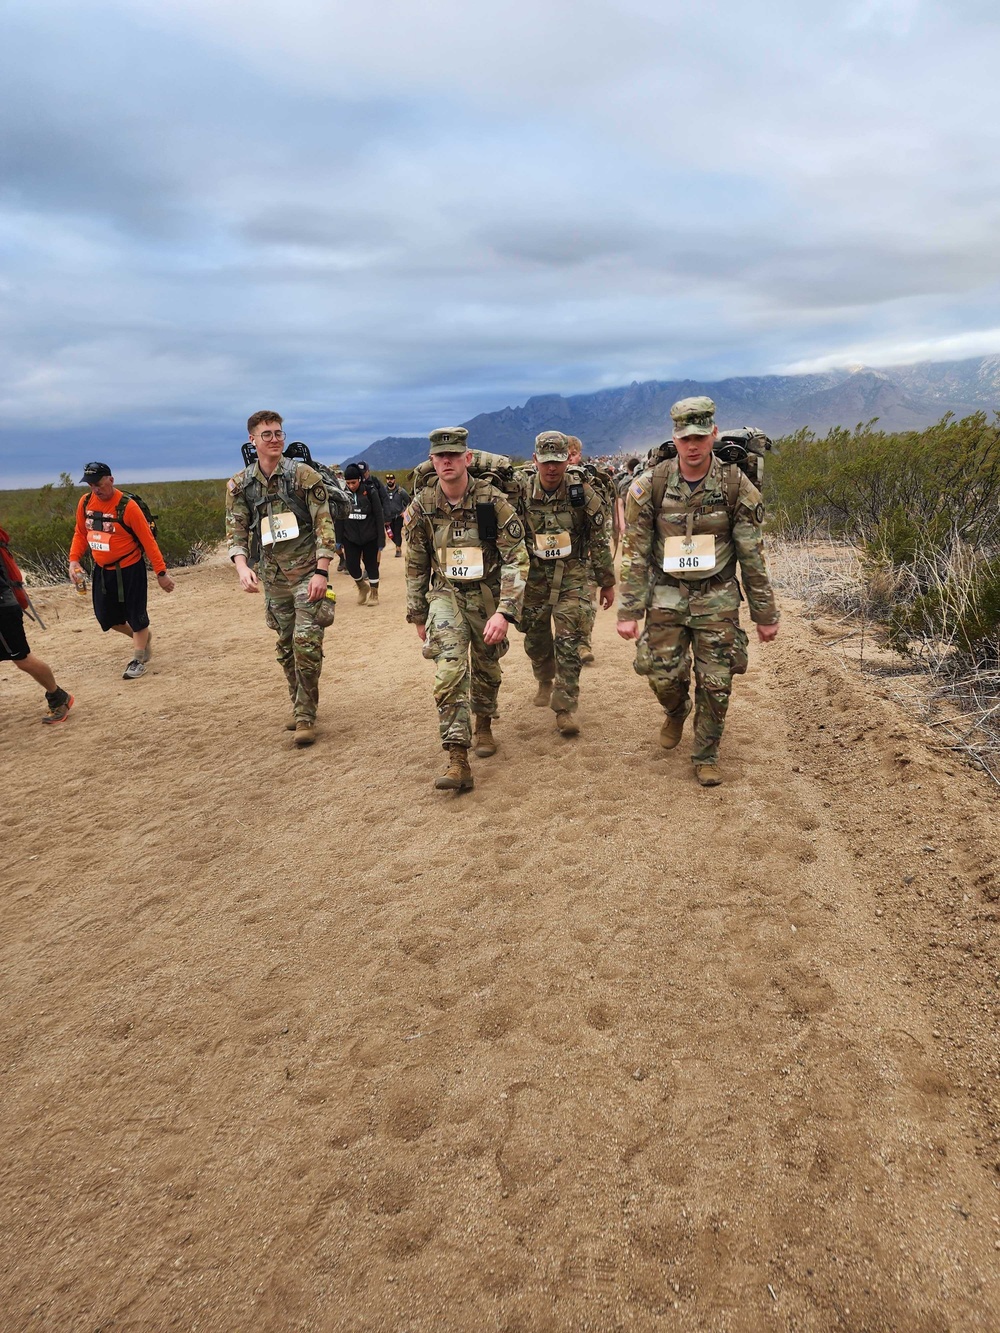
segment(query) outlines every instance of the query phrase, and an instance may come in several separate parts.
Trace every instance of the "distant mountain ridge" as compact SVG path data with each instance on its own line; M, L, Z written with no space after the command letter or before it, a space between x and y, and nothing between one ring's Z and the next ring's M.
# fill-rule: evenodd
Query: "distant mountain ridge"
M669 436L671 403L688 396L707 393L717 404L717 419L723 428L754 424L776 438L806 427L820 434L837 425L851 428L876 416L885 430L923 429L951 410L957 417L1000 408L1000 354L952 362L930 362L884 369L857 366L816 374L730 378L720 381L651 381L565 397L556 393L529 398L524 405L480 414L462 423L470 432L470 446L528 458L536 434L552 428L581 437L586 455L642 451ZM343 462L367 460L374 469L411 467L427 456L427 436L381 438Z

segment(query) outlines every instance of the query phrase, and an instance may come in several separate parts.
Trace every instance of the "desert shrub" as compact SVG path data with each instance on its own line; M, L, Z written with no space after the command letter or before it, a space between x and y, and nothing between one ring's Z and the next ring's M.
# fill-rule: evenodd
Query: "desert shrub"
M956 422L950 415L923 431L889 433L875 429L875 421L857 426L853 432L838 427L819 439L807 430L779 441L776 456L769 463L765 493L772 525L779 530L812 532L848 538L897 566L912 564L928 553L945 548L954 537L980 551L994 548L1000 540L1000 415L991 424L983 412Z
M25 570L47 578L64 578L75 522L76 509L82 489L65 473L59 485L47 485L37 489L0 492L0 522L11 534L13 547ZM225 484L221 480L133 484L121 482L122 489L140 493L158 519L157 541L169 566L196 564L224 538Z

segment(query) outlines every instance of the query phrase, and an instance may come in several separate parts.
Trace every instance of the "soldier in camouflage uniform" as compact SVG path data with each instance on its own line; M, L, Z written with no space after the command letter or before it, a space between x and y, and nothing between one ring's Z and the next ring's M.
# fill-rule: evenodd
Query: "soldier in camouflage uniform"
M324 629L334 621L334 602L327 597L329 563L335 552L335 536L325 484L318 472L304 463L283 458L284 434L278 414L264 410L249 417L248 430L258 460L228 481L226 501L226 527L229 553L244 591L256 594L264 584L266 623L278 633L276 655L286 677L293 712L285 727L293 732L297 747L314 743ZM248 561L259 556L259 577Z
M530 569L519 628L525 633L524 643L538 686L534 704L555 710L557 728L564 737L579 734L575 715L579 699L580 649L591 621L590 569L596 570L602 607L609 608L614 602L615 574L609 542L611 518L597 491L573 473L568 478L569 438L556 430L537 435L534 456L535 468L518 474L521 493L520 510L525 520Z
M765 513L760 494L736 464L722 464L711 451L718 436L712 399L702 396L681 400L671 408L677 456L638 476L628 490L618 634L627 639L639 638L635 670L645 675L666 712L659 743L668 750L678 745L689 704L690 649L693 653L696 684L693 762L698 780L703 786L717 786L722 780L717 761L734 673L745 672L747 639L739 624L740 587L736 577L737 561L759 639L766 644L777 636L779 615L765 565L761 525ZM647 624L640 638L638 624L648 609Z
M520 615L528 569L523 527L508 499L486 480L469 476L471 456L464 427L438 429L430 434L430 457L436 476L415 494L403 517L407 548L407 620L415 625L426 656L436 662L434 694L442 743L449 756L448 768L434 783L437 789L462 791L474 786L467 753L473 741L469 709L475 716L476 755L485 758L497 752L490 721L497 716L497 694L501 679L500 659L508 648L507 631Z
M616 491L612 477L594 464L584 463L581 440L575 436L567 436L569 447L569 462L572 467L581 471L590 487L597 492L609 514L609 529L613 558L618 546L618 514L615 502ZM591 562L589 566L589 580L582 639L579 658L584 665L593 665L595 659L592 647L592 636L596 615L596 601L600 584L600 571Z

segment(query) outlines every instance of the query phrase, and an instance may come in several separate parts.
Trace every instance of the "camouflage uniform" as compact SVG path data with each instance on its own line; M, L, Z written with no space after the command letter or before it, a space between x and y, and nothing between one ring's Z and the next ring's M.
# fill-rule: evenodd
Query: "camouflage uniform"
M482 640L486 621L498 610L512 623L520 616L528 568L522 523L506 497L488 482L471 477L465 496L454 506L446 499L436 478L416 494L404 514L404 534L407 545L407 621L427 627L423 654L436 662L434 693L442 745L470 748L472 735L470 711L480 717L497 717L497 694L501 680L500 659L509 647L507 639L489 646ZM497 541L480 540L476 505L492 505L496 511ZM482 559L483 578L446 577L448 570L475 567ZM448 551L466 551L466 566L449 557Z
M734 675L746 670L747 636L739 626L740 587L735 573L738 561L754 624L777 624L779 616L765 565L761 527L764 511L759 492L735 464L723 465L714 455L704 482L688 483L681 477L678 459L663 464L664 490L658 514L653 512L654 471L643 472L628 488L618 621L641 620L649 608L647 623L637 645L635 670L645 676L669 716L684 717L689 711L690 647L693 651L696 684L693 764L716 764ZM664 538L711 533L715 537L716 572L707 575L663 572ZM727 503L727 487L734 486L733 503Z
M550 703L554 712L575 712L579 699L580 650L594 621L589 581L593 569L600 587L613 587L616 581L609 541L611 519L598 493L571 468L551 495L542 486L535 468L518 473L518 482L522 495L520 507L526 521L530 569L519 628L525 633L524 645L537 681L554 685ZM565 558L546 558L538 553L545 546L544 534L569 533L572 554ZM584 503L576 507L571 503L569 485L582 485Z
M617 516L614 503L616 490L613 479L609 471L590 463L583 463L578 466L591 488L596 491L608 515L609 529L609 540L613 545L613 551L617 552L619 534L616 529ZM597 612L596 588L603 586L599 567L591 560L589 567L583 635L581 646L590 656L587 660L592 660L592 634Z
M229 558L241 554L249 560L260 539L261 519L292 510L300 532L294 538L265 545L257 571L264 586L266 624L278 633L276 657L284 672L296 720L311 724L316 720L324 629L333 621L333 604L327 597L317 602L308 601L308 586L318 558L335 556L335 535L324 481L309 465L282 457L270 479L264 478L257 463L234 476L227 484L226 525Z

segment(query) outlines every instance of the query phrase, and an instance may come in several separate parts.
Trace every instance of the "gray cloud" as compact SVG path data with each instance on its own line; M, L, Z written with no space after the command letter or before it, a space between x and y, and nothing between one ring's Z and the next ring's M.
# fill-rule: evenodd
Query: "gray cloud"
M1000 273L1000 119L993 67L998 24L985 6L932 7L916 0L860 0L844 9L730 0L707 11L679 5L521 0L333 8L321 0L125 0L69 4L20 0L9 24L9 65L0 104L9 131L0 150L0 232L8 258L0 288L0 404L9 428L74 442L94 423L156 449L175 417L188 423L179 445L198 467L205 456L191 423L220 442L261 401L295 412L334 450L502 406L536 391L578 392L638 378L758 373L790 365L878 358L884 364L954 348L990 351ZM4 458L5 474L23 466L21 453Z

